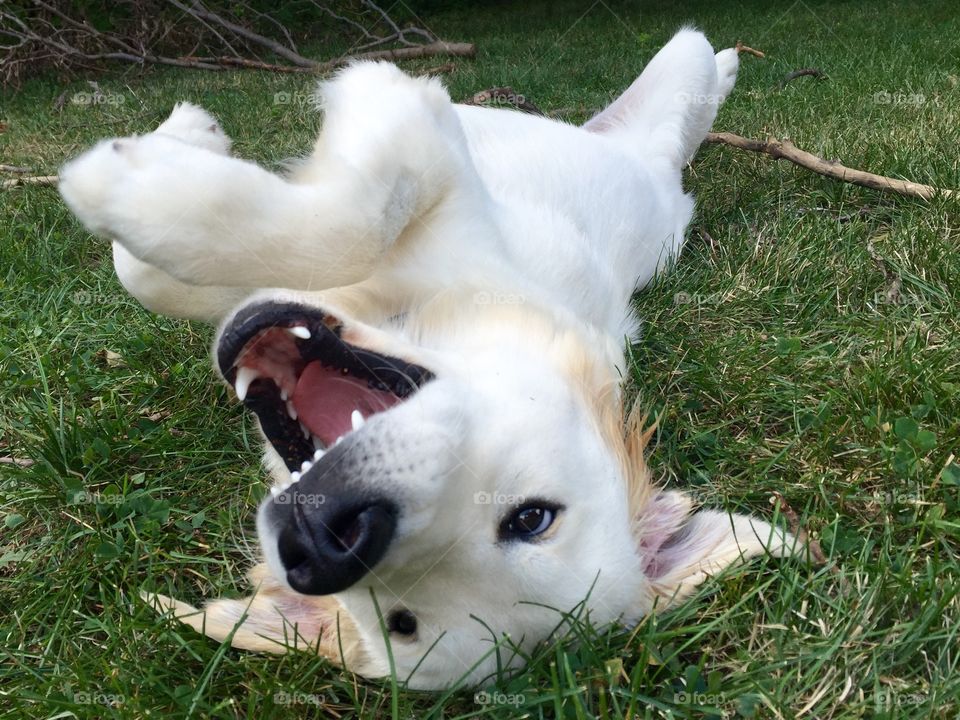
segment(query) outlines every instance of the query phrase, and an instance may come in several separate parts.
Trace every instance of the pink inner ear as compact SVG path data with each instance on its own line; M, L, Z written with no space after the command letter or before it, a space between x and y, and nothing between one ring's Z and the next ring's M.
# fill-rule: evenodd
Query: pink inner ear
M681 494L672 492L661 492L654 496L641 513L636 534L639 552L644 561L644 572L651 580L660 577L675 563L668 549L681 543L684 536L685 524L689 517L691 508L689 500Z

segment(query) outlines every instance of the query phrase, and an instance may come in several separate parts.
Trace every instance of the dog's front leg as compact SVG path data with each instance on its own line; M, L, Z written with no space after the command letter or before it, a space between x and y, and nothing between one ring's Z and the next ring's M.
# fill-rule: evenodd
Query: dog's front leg
M353 67L327 86L326 126L313 155L287 179L255 165L166 133L104 141L62 169L60 189L69 206L92 232L120 242L132 256L190 285L317 290L351 284L366 279L415 216L431 211L444 193L456 188L456 176L463 166L456 122L447 95L437 85L406 76L392 66L367 64Z

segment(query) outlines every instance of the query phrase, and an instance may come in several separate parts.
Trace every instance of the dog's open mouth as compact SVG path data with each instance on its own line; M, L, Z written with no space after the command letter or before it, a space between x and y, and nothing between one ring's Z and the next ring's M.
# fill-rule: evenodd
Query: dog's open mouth
M220 371L246 406L257 414L264 434L293 474L304 471L347 434L359 429L369 416L386 410L408 398L434 376L416 364L351 345L342 339L344 327L338 319L318 309L299 304L266 302L242 308L224 329L218 342L217 357Z

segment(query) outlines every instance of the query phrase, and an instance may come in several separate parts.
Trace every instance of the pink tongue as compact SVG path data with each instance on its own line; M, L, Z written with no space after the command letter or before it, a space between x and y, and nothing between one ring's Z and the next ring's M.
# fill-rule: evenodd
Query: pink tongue
M369 388L367 382L346 376L334 369L324 367L317 361L306 366L299 378L291 400L299 418L323 444L329 447L341 436L352 430L351 415L354 410L359 410L364 418L387 409L401 400L394 394Z

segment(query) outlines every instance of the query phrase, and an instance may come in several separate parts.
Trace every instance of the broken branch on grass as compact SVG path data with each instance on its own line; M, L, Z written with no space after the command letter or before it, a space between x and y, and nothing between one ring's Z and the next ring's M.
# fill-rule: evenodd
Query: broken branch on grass
M810 76L822 79L827 79L827 75L821 70L817 68L804 68L792 72L788 74L779 82L778 87L779 90L783 90L788 83L800 77Z
M32 168L9 165L4 164L0 164L0 172L10 173L17 174L22 174L32 172Z
M61 0L29 0L21 11L0 10L0 82L16 82L26 72L45 63L68 68L95 67L103 61L121 61L140 65L159 64L191 69L216 70L238 68L290 73L325 73L356 59L397 61L435 56L471 57L476 53L474 44L446 42L425 29L413 26L402 27L391 15L372 0L335 4L331 1L309 0L311 6L334 20L349 33L360 33L359 41L343 56L330 59L314 59L299 53L289 28L267 13L254 9L242 0L229 4L218 0L166 0L159 13L150 14L145 5L133 4L134 13L128 21L120 21L104 31L87 22L81 11ZM175 26L177 40L169 39Z
M956 190L939 188L932 186L888 177L848 167L836 162L831 162L798 148L788 139L769 139L764 141L747 138L728 132L710 132L705 139L705 143L726 145L748 151L767 155L775 159L785 159L799 166L823 176L877 190L894 192L903 195L928 200L938 196L957 197L960 193Z
M3 181L0 187L7 189L22 185L56 185L58 182L58 175L50 176L27 176L17 177Z
M747 53L759 58L765 58L765 53L761 51L745 45L742 42L738 41L735 46L735 48L738 54L743 53Z

